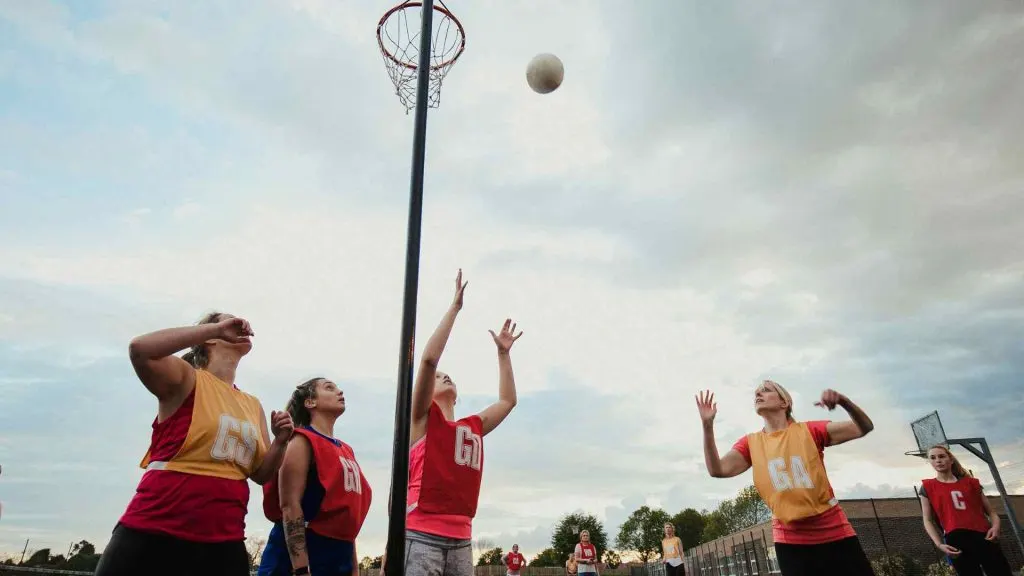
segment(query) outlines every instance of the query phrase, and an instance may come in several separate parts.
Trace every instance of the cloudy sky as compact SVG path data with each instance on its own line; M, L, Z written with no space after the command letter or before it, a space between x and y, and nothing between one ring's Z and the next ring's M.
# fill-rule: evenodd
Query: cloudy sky
M875 419L876 433L827 453L831 477L840 496L907 496L930 469L902 453L915 447L907 422L937 408L951 436L988 436L1012 489L1024 494L1024 399L1024 253L1020 233L1024 211L1024 82L1018 66L1024 47L1024 6L1002 1L753 2L450 0L468 31L467 50L444 83L441 108L430 113L418 334L422 344L447 305L458 266L469 280L466 305L442 363L461 386L460 415L479 410L497 396L495 353L487 331L511 315L526 333L512 350L521 404L487 442L487 465L475 536L536 554L559 515L581 509L601 517L612 535L629 512L645 502L669 509L712 507L750 479L713 480L704 471L693 394L704 387L718 393L720 447L759 427L750 396L760 378L771 376L793 390L800 419L828 417L811 404L826 386L847 393ZM256 346L241 368L238 383L272 408L282 407L293 384L320 373L342 383L350 405L336 432L354 446L376 494L359 544L364 556L383 552L401 309L412 119L396 99L377 49L374 25L389 3L363 0L209 0L202 2L0 0L0 501L0 551L54 547L85 537L102 547L139 479L156 403L133 376L125 349L131 336L193 321L212 308L250 319ZM528 91L524 71L538 52L556 53L566 65L564 86L545 97ZM256 537L269 531L254 489L247 526ZM980 462L964 458L987 481Z

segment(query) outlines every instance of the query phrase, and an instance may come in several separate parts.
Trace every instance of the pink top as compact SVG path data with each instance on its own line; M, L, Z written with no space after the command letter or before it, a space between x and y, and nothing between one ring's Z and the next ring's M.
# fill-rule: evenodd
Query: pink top
M426 435L416 441L410 449L409 476L406 525L407 529L448 538L467 540L472 538L472 518L467 516L427 513L420 510L418 504L423 473L426 445Z

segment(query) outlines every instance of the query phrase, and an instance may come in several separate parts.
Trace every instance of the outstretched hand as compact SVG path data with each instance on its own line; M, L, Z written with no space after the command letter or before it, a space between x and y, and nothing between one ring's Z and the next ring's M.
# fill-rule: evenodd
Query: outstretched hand
M457 310L461 310L463 305L463 297L465 289L468 284L468 281L462 283L462 271L460 267L458 271L455 283L455 293L453 298L452 307Z
M522 331L515 335L516 324L510 319L506 319L502 328L499 334L495 334L494 330L488 330L494 341L500 353L508 353L516 340L522 335Z
M717 413L717 403L714 402L714 395L710 390L706 390L696 395L696 401L702 423L706 425L712 423Z

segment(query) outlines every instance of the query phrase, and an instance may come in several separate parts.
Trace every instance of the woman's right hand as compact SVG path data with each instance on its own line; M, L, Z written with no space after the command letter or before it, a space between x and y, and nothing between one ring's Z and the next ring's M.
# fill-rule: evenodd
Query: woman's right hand
M944 543L937 545L938 549L947 555L954 558L960 555L961 551L954 547Z
M696 396L696 401L702 423L707 426L712 424L714 419L717 414L717 405L714 401L714 394L707 389Z
M463 297L464 291L469 282L462 283L462 270L459 268L455 284L456 286L455 294L453 298L452 307L456 310L461 310L463 305Z
M217 338L232 343L241 343L245 341L254 334L248 322L242 318L234 317L228 317L216 323L217 329Z

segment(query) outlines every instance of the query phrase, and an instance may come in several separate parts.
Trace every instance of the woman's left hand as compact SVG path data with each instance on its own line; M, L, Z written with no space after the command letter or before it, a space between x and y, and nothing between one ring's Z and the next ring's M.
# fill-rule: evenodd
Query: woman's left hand
M293 433L294 426L290 412L284 411L273 411L271 415L271 430L275 441L288 441Z

